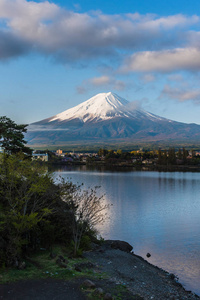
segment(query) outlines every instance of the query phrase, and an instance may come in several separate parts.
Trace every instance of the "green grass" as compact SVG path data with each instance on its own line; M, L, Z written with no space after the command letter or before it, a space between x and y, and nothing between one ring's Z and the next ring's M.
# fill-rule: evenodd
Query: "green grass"
M1 284L10 282L14 282L20 280L47 278L65 279L70 280L70 279L84 277L100 279L102 278L106 278L106 274L95 272L91 269L83 269L82 272L77 272L74 268L75 264L86 262L88 261L84 258L68 259L65 251L67 250L63 248L58 246L53 250L57 255L55 259L50 258L50 255L49 251L41 251L33 256L31 256L31 259L25 259L26 267L24 270L19 270L15 268L5 268L0 270L0 282ZM67 268L62 268L57 265L56 261L59 255L61 255L67 259Z
M139 300L144 299L135 295L131 295L130 293L124 285L115 285L113 282L112 284L107 282L109 278L108 274L101 272L101 269L97 268L93 268L89 269L82 268L82 272L75 271L75 264L81 264L89 262L84 258L79 258L69 259L67 256L67 249L60 246L55 246L53 252L58 255L53 259L50 256L50 252L46 250L44 251L41 250L36 254L25 260L26 266L25 270L19 270L15 268L5 268L0 270L0 283L2 284L19 281L19 280L42 279L49 278L69 280L78 280L82 278L84 279L86 278L96 282L97 286L102 286L104 291L103 295L99 295L93 290L82 287L82 289L87 298L93 300L103 300L105 294L107 289L113 296L115 300L122 300L126 299L131 300ZM56 261L61 254L67 261L67 268L62 268L57 265Z

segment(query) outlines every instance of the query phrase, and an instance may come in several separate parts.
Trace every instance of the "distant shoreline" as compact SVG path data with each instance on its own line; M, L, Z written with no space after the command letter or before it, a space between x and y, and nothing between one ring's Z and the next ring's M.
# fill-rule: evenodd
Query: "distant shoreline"
M94 162L90 163L82 162L57 162L51 163L51 162L47 164L50 166L84 166L100 168L112 169L124 169L122 168L130 169L138 171L164 171L168 172L169 171L173 172L180 171L186 172L188 171L192 172L192 171L196 172L200 172L200 166L190 165L142 165L142 166L131 164L123 164L119 163L113 164L102 162Z

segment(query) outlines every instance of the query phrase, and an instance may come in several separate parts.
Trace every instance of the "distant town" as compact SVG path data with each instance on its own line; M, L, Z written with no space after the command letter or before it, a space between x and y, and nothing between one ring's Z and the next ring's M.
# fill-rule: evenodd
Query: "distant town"
M80 165L90 164L97 165L114 165L123 167L130 166L134 167L147 166L153 167L154 166L189 166L200 167L200 151L194 150L187 150L184 148L180 148L176 151L175 148L170 148L167 150L155 150L149 151L141 149L140 150L127 152L120 150L109 150L101 148L95 153L90 152L86 153L80 152L67 152L61 149L57 149L56 151L40 150L34 151L32 156L34 160L37 160L54 164L71 165L75 164Z

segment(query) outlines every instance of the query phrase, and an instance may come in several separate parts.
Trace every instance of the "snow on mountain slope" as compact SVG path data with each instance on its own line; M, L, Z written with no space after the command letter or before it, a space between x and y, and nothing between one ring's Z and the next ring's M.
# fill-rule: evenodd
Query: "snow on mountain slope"
M84 122L90 121L94 119L99 120L99 119L104 120L112 118L114 116L120 116L124 114L124 107L128 102L128 101L114 94L110 93L101 93L80 104L57 115L49 119L49 122L56 121L56 120L60 121L69 120L77 118L83 121Z
M48 119L49 123L57 121L60 122L67 121L75 119L78 119L85 123L86 122L94 120L96 121L103 120L108 120L117 117L140 118L147 118L153 120L161 120L162 118L147 112L140 110L132 109L130 103L126 100L113 93L109 92L110 93L101 93L78 105L74 107L56 115Z
M134 102L129 102L113 93L101 93L78 105L61 113L54 116L29 125L26 138L30 145L73 145L89 143L110 143L111 141L118 144L122 142L131 143L145 142L178 141L200 141L200 126L193 124L185 124L160 117L141 109L136 109Z

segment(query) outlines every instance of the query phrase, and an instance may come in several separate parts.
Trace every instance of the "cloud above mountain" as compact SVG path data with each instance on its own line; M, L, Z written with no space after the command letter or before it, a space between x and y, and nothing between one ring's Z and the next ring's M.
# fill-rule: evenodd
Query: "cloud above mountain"
M0 59L3 60L25 55L28 53L39 53L43 55L53 56L57 60L64 63L81 63L85 61L89 62L94 61L98 58L103 59L112 59L115 57L116 64L124 66L121 68L127 72L136 72L140 71L147 72L152 71L167 72L181 69L191 70L200 68L200 64L192 62L192 57L199 61L200 53L200 45L195 44L193 48L188 47L190 42L194 44L194 32L193 27L199 24L200 20L198 16L186 16L181 14L162 17L151 14L142 15L138 13L128 14L108 15L104 14L100 11L96 11L85 13L79 13L62 8L57 5L47 1L43 2L38 2L22 0L0 0ZM169 64L165 62L168 60Z
M165 85L162 91L160 98L166 98L174 100L179 100L177 101L182 102L189 101L198 104L200 103L200 89L195 89L183 87L182 88L178 87L173 87L169 85Z
M77 86L77 90L78 94L84 94L88 91L86 90L90 90L94 88L100 88L105 89L107 90L111 88L113 90L121 91L127 88L127 84L123 81L121 80L117 80L114 76L102 75L104 76L94 77L83 81L81 85Z
M126 60L122 69L123 72L170 72L183 70L188 71L196 71L200 70L200 49L196 48L178 48L173 50L153 51L146 51L138 53L132 55Z

